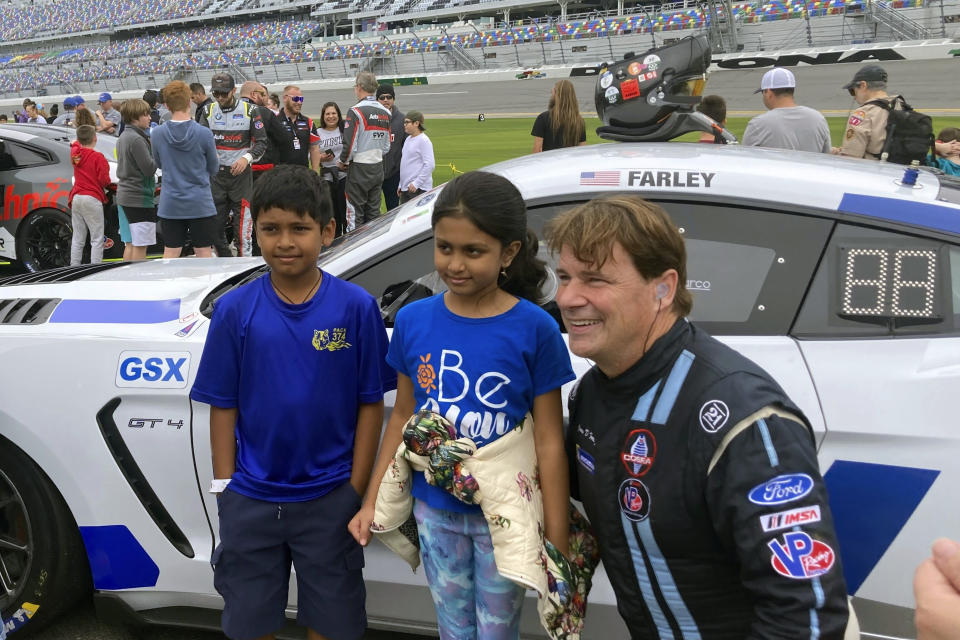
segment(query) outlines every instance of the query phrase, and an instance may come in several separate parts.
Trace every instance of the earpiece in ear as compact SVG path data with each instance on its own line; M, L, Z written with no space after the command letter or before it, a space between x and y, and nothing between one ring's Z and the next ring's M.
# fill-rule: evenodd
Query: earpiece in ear
M657 300L661 300L661 299L665 298L669 290L668 285L661 283L656 286L656 296Z

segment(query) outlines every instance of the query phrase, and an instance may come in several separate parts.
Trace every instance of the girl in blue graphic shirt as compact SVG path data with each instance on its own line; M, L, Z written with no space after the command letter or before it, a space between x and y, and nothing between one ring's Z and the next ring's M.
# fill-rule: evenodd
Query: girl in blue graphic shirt
M525 204L517 188L504 177L484 172L468 172L449 182L438 197L432 217L435 241L434 259L436 270L448 287L447 292L408 305L398 313L386 361L399 372L396 402L382 442L374 478L381 479L402 440L402 426L415 413L424 408L445 416L457 429L460 437L469 437L480 447L502 436L532 412L544 510L545 536L565 555L568 547L568 472L563 440L560 386L575 378L556 320L536 305L546 273L544 263L537 258L538 239L526 226ZM493 640L517 638L524 588L497 574L488 526L479 507L461 502L445 491L429 484L419 472L411 486L425 570L437 611L441 640ZM368 544L379 483L374 482L350 528L360 544Z

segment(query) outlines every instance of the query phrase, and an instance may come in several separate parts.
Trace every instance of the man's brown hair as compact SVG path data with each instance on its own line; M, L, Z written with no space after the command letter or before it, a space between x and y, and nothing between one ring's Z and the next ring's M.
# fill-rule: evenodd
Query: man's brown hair
M191 92L189 86L185 83L181 81L174 81L169 83L164 87L162 92L164 103L171 112L183 112L188 110L191 98Z
M93 144L96 138L96 127L89 125L82 125L77 128L77 141L83 146L88 147Z
M137 99L128 99L120 106L120 111L124 124L131 125L142 116L150 114L150 106L145 100Z
M548 246L556 254L565 246L570 248L577 260L600 268L612 254L614 243L619 243L630 256L637 271L646 280L657 278L671 268L678 272L678 282L672 308L681 317L688 316L692 308L692 296L686 288L686 254L684 240L664 209L639 197L619 195L594 199L559 215L547 224L545 233Z

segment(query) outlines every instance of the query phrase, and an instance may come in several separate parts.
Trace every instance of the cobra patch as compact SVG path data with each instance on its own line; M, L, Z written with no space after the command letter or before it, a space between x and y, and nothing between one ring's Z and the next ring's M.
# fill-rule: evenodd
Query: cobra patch
M652 433L646 429L638 429L630 432L627 437L620 457L627 471L631 476L640 477L647 473L653 464L656 454L656 442Z
M629 478L621 484L618 496L621 512L629 519L635 522L639 522L644 520L649 516L651 504L649 491L641 481L633 478Z

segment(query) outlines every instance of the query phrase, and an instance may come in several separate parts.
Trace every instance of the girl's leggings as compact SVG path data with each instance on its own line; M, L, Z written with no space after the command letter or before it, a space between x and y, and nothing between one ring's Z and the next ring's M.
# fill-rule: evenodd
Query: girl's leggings
M414 507L426 576L437 612L440 640L516 640L519 636L520 615L526 589L506 579L497 572L488 525L482 513L462 514L434 508L417 499Z

